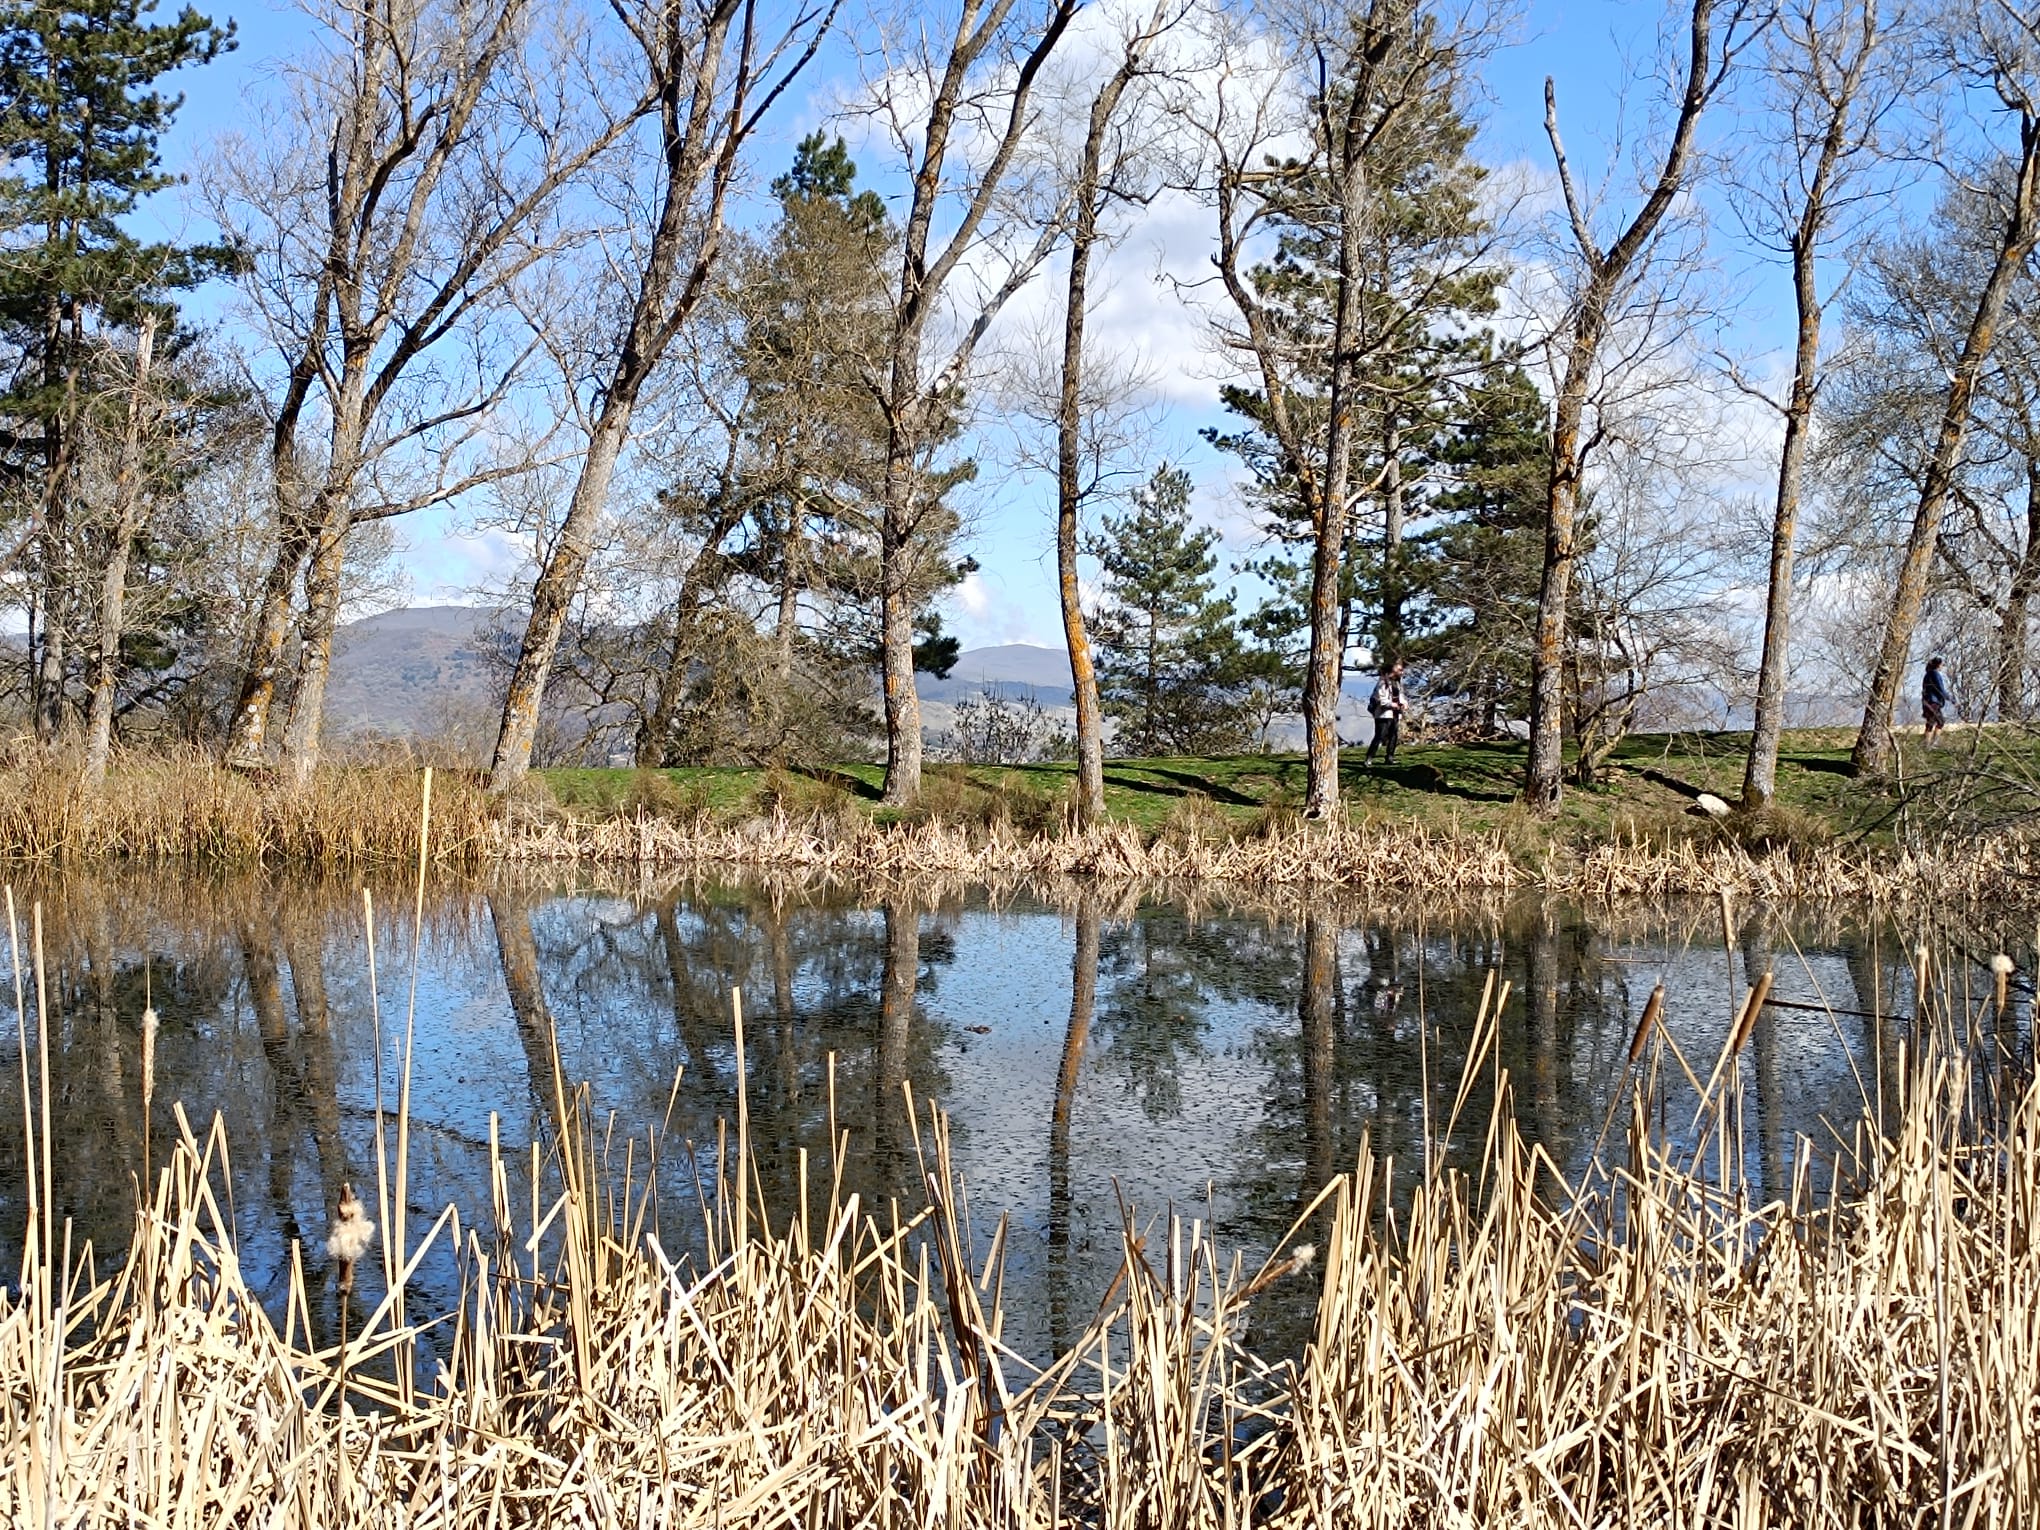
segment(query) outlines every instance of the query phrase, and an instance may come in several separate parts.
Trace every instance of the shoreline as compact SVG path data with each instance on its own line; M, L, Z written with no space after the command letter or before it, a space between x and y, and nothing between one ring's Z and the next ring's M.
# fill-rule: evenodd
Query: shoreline
M624 801L592 811L557 801L542 787L506 801L490 797L476 772L435 772L429 839L434 864L471 871L506 866L665 870L707 866L809 872L878 883L927 876L966 881L1036 878L1296 889L1331 887L1427 895L1542 895L1621 899L1731 894L1774 901L2040 903L2040 837L2022 829L1941 837L1938 845L1846 842L1819 825L1752 845L1737 838L1747 825L1688 817L1625 822L1604 831L1519 818L1484 827L1363 811L1324 825L1268 810L1245 822L1191 793L1158 825L1117 821L1087 829L1014 818L999 800L966 812L889 821L835 802L729 813L692 801ZM415 865L419 851L421 770L402 764L328 768L303 790L240 774L194 757L127 757L101 794L89 797L55 765L0 769L0 863L22 869L100 864L357 870Z

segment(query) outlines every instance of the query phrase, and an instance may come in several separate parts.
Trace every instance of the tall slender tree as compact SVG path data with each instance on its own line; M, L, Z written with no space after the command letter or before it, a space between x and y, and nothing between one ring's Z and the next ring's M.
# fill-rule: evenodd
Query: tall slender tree
M1784 428L1774 505L1764 635L1742 799L1745 808L1767 807L1774 795L1789 653L1793 564L1807 453L1820 381L1822 325L1827 298L1820 289L1819 267L1842 212L1856 194L1851 182L1875 145L1877 126L1897 92L1875 76L1883 70L1887 38L1878 0L1790 0L1771 31L1770 77L1780 97L1778 114L1789 127L1782 167L1769 158L1759 164L1753 196L1760 232L1781 240L1791 259L1796 318L1793 375L1782 411ZM1767 190L1781 168L1783 193Z
M1104 816L1103 721L1096 669L1083 614L1078 563L1084 502L1097 487L1096 476L1085 473L1086 334L1092 256L1106 234L1103 219L1113 201L1143 199L1132 162L1141 152L1121 117L1122 104L1141 78L1163 33L1181 16L1166 0L1120 35L1118 63L1091 99L1071 193L1073 214L1064 305L1061 367L1056 409L1057 563L1059 603L1072 676L1077 756L1076 806L1079 823L1092 824Z
M1700 119L1727 82L1733 63L1767 19L1753 0L1691 0L1681 93L1665 147L1641 203L1604 246L1594 227L1591 207L1574 176L1560 136L1555 82L1547 77L1545 123L1563 193L1574 267L1563 326L1554 340L1560 378L1552 407L1550 475L1546 498L1544 551L1532 672L1530 734L1523 798L1536 812L1556 813L1561 796L1564 693L1573 574L1581 554L1580 507L1593 437L1586 420L1611 330L1629 317L1624 308L1653 274L1652 255L1677 200L1688 190L1694 173Z
M74 601L69 517L76 486L74 441L81 416L97 392L122 383L96 375L93 363L103 326L138 326L150 310L167 315L169 298L208 279L228 262L220 247L141 240L123 222L145 197L175 182L161 169L160 144L182 101L153 87L167 73L213 60L232 45L233 32L188 6L169 21L152 22L153 0L76 0L62 6L11 0L0 7L0 224L8 248L0 266L0 329L13 343L17 360L0 396L0 411L22 422L14 437L23 446L11 467L29 514L1 568L33 550L32 687L35 734L49 744L63 725Z
M640 83L657 125L649 203L653 211L625 284L620 321L590 409L586 445L564 518L537 572L524 632L508 685L491 770L492 790L513 789L529 771L544 690L571 605L596 547L612 480L630 439L637 404L676 337L704 299L719 259L729 199L743 168L741 155L763 116L810 62L834 22L837 0L799 5L775 22L761 17L758 0L640 0L618 7L643 69Z
M1323 11L1272 11L1268 28L1292 77L1275 91L1299 90L1308 106L1299 122L1264 100L1245 114L1257 120L1243 130L1240 109L1223 99L1206 131L1217 159L1213 187L1218 226L1217 271L1239 322L1226 339L1251 360L1259 387L1258 400L1236 392L1234 402L1273 443L1274 479L1290 489L1308 529L1310 643L1303 697L1308 762L1305 812L1315 819L1334 813L1339 799L1337 718L1349 628L1351 525L1356 501L1390 481L1386 470L1371 481L1358 469L1371 405L1392 433L1397 411L1382 395L1408 385L1400 371L1411 347L1428 343L1442 288L1459 280L1476 241L1465 237L1477 219L1420 226L1397 218L1398 181L1416 198L1423 168L1460 157L1467 141L1460 99L1470 69L1496 36L1496 14L1480 4L1446 8L1409 0L1373 0ZM1286 241L1273 266L1253 264L1269 231ZM1302 155L1283 148L1300 133L1309 146ZM1387 516L1400 535L1392 487Z
M1061 234L1060 220L1001 202L1016 179L1016 159L1034 123L1033 92L1040 72L1063 39L1083 0L1043 0L1023 11L1020 0L961 0L953 24L934 35L935 52L891 74L875 110L884 117L904 161L909 188L891 330L871 383L888 423L880 515L878 617L887 758L883 800L892 805L910 804L919 796L923 748L915 666L917 609L933 578L946 578L947 556L927 529L942 504L929 457L943 440L978 346L1007 301L1032 278ZM953 280L966 259L997 266L981 295L962 304L961 325L938 359L929 353ZM983 153L973 156L960 134L979 141Z
M1940 47L1960 77L1991 91L2016 138L2016 148L1999 152L1996 172L1986 182L1998 206L1996 249L1966 322L1960 349L1949 372L1931 456L1927 459L1851 761L1858 775L1884 775L1892 767L1892 715L1927 589L1935 552L1971 426L1977 388L2013 288L2040 241L2040 30L2027 10L1995 0L1959 0L1942 15Z

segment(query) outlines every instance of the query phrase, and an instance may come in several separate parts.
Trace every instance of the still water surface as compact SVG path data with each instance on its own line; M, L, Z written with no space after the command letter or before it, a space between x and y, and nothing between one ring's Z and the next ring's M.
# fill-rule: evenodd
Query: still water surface
M830 1109L849 1139L844 1181L871 1205L922 1203L904 1093L947 1110L979 1248L1006 1215L1008 1342L1041 1356L1068 1342L1113 1279L1123 1216L1197 1215L1251 1259L1366 1142L1407 1166L1450 1111L1488 974L1512 984L1498 1039L1517 1120L1568 1171L1582 1165L1620 1097L1629 1040L1652 984L1667 983L1667 1032L1704 1077L1746 984L1768 967L1783 1006L1766 1010L1742 1059L1745 1154L1758 1181L1778 1184L1803 1136L1819 1143L1889 1094L1913 999L1912 953L1922 936L1978 964L2011 937L1968 921L1929 931L1836 911L1737 910L1731 954L1718 904L1584 908L1532 901L1419 909L1316 894L1273 903L1090 889L905 889L881 895L781 881L696 880L625 888L519 881L430 890L415 969L408 895L395 885L375 890L382 1098L394 1109L407 998L416 982L410 1222L420 1230L449 1202L487 1220L491 1118L509 1149L548 1139L554 1110L549 1033L618 1145L664 1126L661 1241L682 1248L694 1184L686 1149L711 1150L738 1097L731 987L744 991L746 1092L768 1200L791 1210L800 1148L819 1169L830 1160ZM378 1056L362 898L356 887L266 878L214 881L75 875L15 889L20 907L43 906L59 1212L106 1257L126 1248L142 1151L139 1017L149 994L161 1018L152 1139L170 1140L177 1101L197 1124L221 1113L232 1149L232 1207L243 1270L280 1310L297 1241L326 1327L338 1303L321 1247L341 1181L373 1185ZM24 1196L19 1069L0 1068L0 1269L17 1263ZM413 1312L451 1300L451 1261L428 1261ZM1259 1343L1293 1344L1307 1315L1276 1303ZM1483 1073L1461 1140L1484 1135L1494 1091ZM2002 1055L2030 1059L2030 1020L2023 998ZM1680 1081L1664 1105L1674 1132L1693 1095ZM1948 981L1983 993L1988 977L1958 965ZM365 1270L356 1309L373 1308L380 1274Z

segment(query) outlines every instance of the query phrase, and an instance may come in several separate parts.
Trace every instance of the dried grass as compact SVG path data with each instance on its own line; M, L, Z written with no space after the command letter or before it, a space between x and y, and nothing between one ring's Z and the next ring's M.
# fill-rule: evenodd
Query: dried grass
M844 1194L834 1166L802 1164L800 1205L765 1205L743 1095L704 1205L699 1255L675 1259L652 1231L649 1160L617 1152L554 1063L555 1142L519 1185L518 1155L492 1152L492 1208L473 1228L448 1211L413 1247L399 1217L381 1246L389 1295L337 1346L309 1336L317 1286L299 1257L281 1327L243 1284L222 1199L225 1130L181 1128L114 1277L59 1239L46 1168L34 1174L20 1292L0 1298L0 1505L7 1523L416 1527L521 1525L1163 1527L1768 1525L1822 1527L2031 1523L2040 1504L2040 1089L2001 1096L1951 1046L1977 1016L1938 1015L1886 1140L1867 1117L1760 1205L1740 1171L1737 1070L1704 1097L1692 1140L1716 1144L1700 1161L1674 1154L1656 1126L1663 1032L1640 1026L1626 1152L1569 1185L1499 1110L1482 1150L1456 1162L1438 1145L1410 1166L1362 1158L1320 1198L1331 1226L1321 1251L1287 1244L1258 1271L1241 1268L1196 1223L1125 1234L1121 1267L1094 1323L1060 1362L1039 1370L1002 1344L1002 1247L970 1248L942 1116L913 1106L927 1204L909 1221ZM1318 1280L1316 1330L1299 1358L1264 1362L1245 1343L1252 1304L1276 1282ZM428 1250L454 1261L460 1291L452 1311L406 1317L405 1286ZM1491 1059L1509 995L1490 980L1460 1106ZM22 1001L23 1086L40 1065L46 1016ZM394 1181L379 1185L383 1220L406 1199L401 1105ZM417 1384L418 1344L429 1326L439 1373ZM24 1130L48 1142L48 1093Z
M0 861L34 864L114 858L240 865L285 861L307 866L405 865L418 855L417 771L401 766L326 767L302 790L256 773L231 771L196 750L182 753L128 753L115 758L103 791L87 791L69 764L33 753L0 766ZM441 772L433 854L443 864L481 864L502 841L504 819L474 775Z
M2019 832L1878 850L1824 842L1814 826L1773 816L1734 834L1639 833L1574 851L1512 819L1487 832L1365 817L1310 824L1279 803L1242 823L1191 793L1152 835L1126 824L1072 828L1066 803L1020 784L990 788L938 769L922 812L893 824L868 819L839 787L823 793L768 778L757 814L736 820L712 814L702 790L675 788L664 775L640 773L616 813L592 821L561 811L538 787L522 799L493 800L475 775L441 772L433 859L438 866L770 867L874 882L926 876L980 880L1070 877L1291 888L1330 884L1415 895L1504 894L1528 889L1601 899L1713 895L1724 886L1749 899L1907 903L2031 903L2040 899L2040 842ZM195 752L119 758L102 793L84 793L70 768L32 756L0 765L0 861L26 865L117 859L223 865L288 864L314 868L405 866L417 856L416 773L402 765L329 767L304 789L228 769Z

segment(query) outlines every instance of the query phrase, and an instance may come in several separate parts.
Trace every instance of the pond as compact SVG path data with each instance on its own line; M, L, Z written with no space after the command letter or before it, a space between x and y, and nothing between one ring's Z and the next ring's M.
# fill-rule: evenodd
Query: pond
M2002 947L2030 969L2033 935L1947 915L1930 929L1843 910L1733 909L1731 952L1719 903L1586 908L1532 900L1421 906L1316 891L1280 897L1077 885L867 889L766 878L704 877L629 886L507 877L428 889L414 966L411 894L395 884L374 887L376 991L360 888L288 878L196 879L127 873L46 878L14 887L24 945L39 905L46 967L57 1211L107 1261L127 1247L143 1153L140 1014L151 999L160 1017L151 1137L159 1164L180 1103L199 1129L219 1112L233 1156L226 1176L240 1257L251 1284L280 1311L297 1242L324 1329L340 1303L322 1246L342 1181L374 1185L376 1102L395 1111L405 1018L416 982L409 1213L414 1238L450 1202L468 1227L489 1216L491 1127L516 1162L554 1131L553 1043L620 1166L626 1142L661 1137L661 1242L685 1248L699 1161L738 1106L738 1053L730 990L743 992L743 1086L765 1199L782 1218L795 1208L801 1149L815 1183L832 1163L831 1119L847 1139L841 1172L869 1209L924 1204L907 1100L944 1109L980 1253L1005 1217L1007 1342L1042 1358L1068 1344L1113 1280L1124 1218L1197 1217L1251 1261L1276 1242L1324 1184L1369 1147L1408 1174L1451 1114L1489 975L1510 984L1496 1047L1517 1121L1567 1174L1580 1170L1628 1094L1630 1040L1653 984L1666 983L1665 1033L1694 1075L1712 1070L1743 992L1762 970L1775 973L1773 994L1740 1058L1742 1154L1757 1187L1781 1184L1798 1149L1891 1104L1914 1001L1913 953L1922 940L1944 955L1954 996L1988 991L1987 956ZM25 1213L21 1068L0 1067L0 1257L16 1268ZM1674 1138L1691 1116L1695 1091L1669 1052L1658 1106ZM1276 1302L1257 1320L1263 1352L1299 1344L1308 1313ZM2031 1019L2023 991L1991 1054L2005 1067L2031 1061ZM1474 1078L1457 1141L1476 1150L1494 1101L1492 1062ZM427 1259L411 1311L440 1311L454 1299L450 1259ZM373 1307L380 1271L365 1269L355 1308ZM35 974L23 963L33 1039Z

